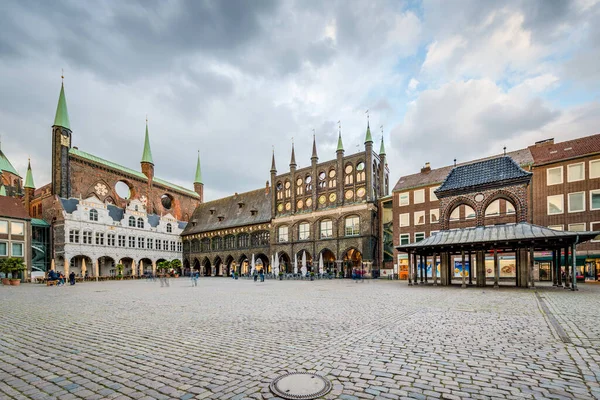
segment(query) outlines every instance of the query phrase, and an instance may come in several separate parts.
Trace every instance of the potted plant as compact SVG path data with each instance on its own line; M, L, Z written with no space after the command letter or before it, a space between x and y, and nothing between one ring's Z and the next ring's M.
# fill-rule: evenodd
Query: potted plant
M160 261L157 265L157 270L159 271L159 275L163 275L167 273L167 272L170 268L170 263L167 261Z
M2 279L2 284L5 285L10 285L10 279L8 276L12 271L12 267L10 261L9 263L10 258L8 258L0 260L0 272L4 274L4 276Z
M339 274L338 273L340 279L344 278L344 274L343 271L340 271Z
M283 279L283 275L284 275L282 271L280 271L278 275L279 276L279 280L282 280Z
M234 274L234 279L237 280L238 278L238 274L236 271Z
M123 279L123 275L124 265L119 263L119 264L116 265L117 273L117 278L121 280Z
M315 273L311 271L310 274L310 280L313 281L314 281Z
M4 285L8 283L5 283L5 279L7 279L10 285L16 286L20 285L20 278L17 278L19 272L26 270L26 267L23 260L24 259L13 257L2 260L2 271L5 275L6 278L2 280ZM8 272L11 273L12 278L8 279Z
M179 277L180 272L182 265L181 260L177 259L170 261L170 269L171 267L174 271L174 277L177 278Z

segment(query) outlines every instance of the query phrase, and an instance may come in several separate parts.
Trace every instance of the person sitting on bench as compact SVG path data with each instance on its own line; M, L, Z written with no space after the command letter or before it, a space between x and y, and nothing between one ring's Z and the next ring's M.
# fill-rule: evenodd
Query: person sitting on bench
M53 270L49 270L51 271L48 274L48 276L47 280L50 281L55 281L57 284L59 280L57 273Z

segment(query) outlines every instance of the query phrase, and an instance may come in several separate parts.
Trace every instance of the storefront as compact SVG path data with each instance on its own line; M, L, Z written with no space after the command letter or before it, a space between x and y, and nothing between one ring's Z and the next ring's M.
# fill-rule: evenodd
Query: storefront
M600 254L590 254L588 255L580 255L576 256L576 263L577 279L580 281L593 281L600 280L598 275L600 272ZM539 266L539 281L547 281L551 279L550 271L552 266L552 258L550 255L543 254L539 255L536 255L535 260ZM561 256L565 256L563 252Z

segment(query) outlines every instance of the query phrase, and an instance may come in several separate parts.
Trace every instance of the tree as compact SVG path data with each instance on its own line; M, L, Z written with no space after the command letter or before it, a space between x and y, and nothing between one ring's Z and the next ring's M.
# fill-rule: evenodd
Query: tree
M26 270L23 258L12 257L0 260L0 272L3 272L7 279L9 272L12 276L12 279L17 279L17 273Z
M181 260L177 259L175 259L170 262L170 267L180 274L182 266Z

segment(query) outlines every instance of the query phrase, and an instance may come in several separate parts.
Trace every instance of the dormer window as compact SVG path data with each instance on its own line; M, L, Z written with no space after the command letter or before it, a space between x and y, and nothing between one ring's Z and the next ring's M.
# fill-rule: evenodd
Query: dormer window
M238 203L238 208L241 209L244 207L245 203L243 202L238 202L237 205Z
M216 209L214 208L212 208L209 210L211 215L214 215L216 213Z
M252 216L256 216L258 212L258 210L254 209L253 209L250 211Z
M219 221L223 221L225 217L223 215L219 215L218 218Z

